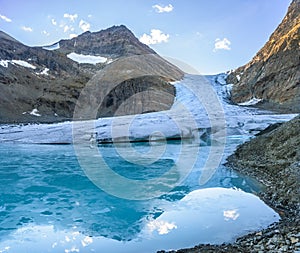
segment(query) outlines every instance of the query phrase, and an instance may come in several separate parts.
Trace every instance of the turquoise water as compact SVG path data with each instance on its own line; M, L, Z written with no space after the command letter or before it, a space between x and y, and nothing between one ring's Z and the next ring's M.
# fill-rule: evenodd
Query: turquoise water
M79 164L72 145L30 145L0 144L0 252L155 252L162 249L176 249L193 246L199 243L216 243L231 242L240 235L265 227L279 219L278 215L250 192L258 190L256 183L233 172L221 165L204 185L199 185L199 178L205 155L209 150L209 146L203 146L195 165L187 176L178 186L158 197L144 200L133 200L123 199L109 194L92 183ZM99 151L111 169L116 173L132 180L147 180L159 177L168 171L176 162L176 156L180 149L180 143L171 142L166 145L166 151L160 159L149 165L132 163L123 159L113 145L104 145L99 147ZM146 142L134 145L135 150L146 153L151 148ZM111 179L106 178L108 185Z

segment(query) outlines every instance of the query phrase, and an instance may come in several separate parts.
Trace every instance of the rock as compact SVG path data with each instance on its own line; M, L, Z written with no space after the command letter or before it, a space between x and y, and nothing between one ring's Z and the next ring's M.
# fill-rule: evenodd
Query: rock
M299 212L299 207L295 203L300 203L300 193L299 195L300 184L299 180L300 174L299 164L297 162L300 158L300 150L295 147L300 147L300 135L299 131L300 127L300 116L282 125L255 138L241 146L236 150L235 154L228 158L228 165L233 167L241 172L257 178L262 178L270 180L272 185L266 185L266 194L261 195L266 201L283 212L283 216L292 211L296 216Z
M232 101L236 103L244 102L254 98L262 99L263 103L257 106L269 109L283 109L287 111L300 112L300 52L299 48L300 40L300 0L293 0L284 19L271 36L268 41L264 46L249 63L233 71L227 78L227 82L234 84L232 91Z
M70 40L61 40L58 42L61 47L57 51L67 54L73 52L80 54L89 55L98 55L114 59L122 57L125 57L137 55L152 54L156 54L154 50L139 41L129 29L123 25L118 26L114 26L107 29L92 33L88 31L82 34L77 37Z
M93 104L97 109L100 105L102 109L93 116L112 116L116 111L118 106L126 101L126 109L119 109L119 115L131 114L137 112L145 113L153 111L167 110L172 106L175 93L174 87L168 81L180 80L183 75L182 71L159 56L150 48L139 41L128 28L122 25L113 27L95 33L87 32L73 39L59 41L59 48L54 50L47 50L42 47L30 47L21 43L5 33L0 31L0 90L0 123L54 122L72 120L75 107L84 88L89 85L92 78L95 85L102 88L99 77L110 74L109 84L105 89L105 94L101 91L101 97L96 93L90 94L101 101L106 99L107 107L102 104ZM83 64L71 60L66 56L72 52L80 54L103 56L113 60L113 63ZM18 59L32 68L11 62ZM135 76L123 72L135 71ZM114 99L113 107L108 98ZM31 113L34 109L39 115ZM115 86L119 86L117 90L113 90ZM86 106L92 104L87 102ZM126 66L130 66L129 70Z

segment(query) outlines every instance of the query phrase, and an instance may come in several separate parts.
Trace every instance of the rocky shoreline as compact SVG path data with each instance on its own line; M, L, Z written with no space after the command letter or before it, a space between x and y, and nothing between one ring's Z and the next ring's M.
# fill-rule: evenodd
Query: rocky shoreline
M183 249L176 251L169 251L169 253L223 252L257 252L261 253L266 252L289 252L300 253L300 147L300 116L298 116L290 121L281 125L271 126L259 134L255 138L244 144L238 147L234 154L227 159L227 166L238 172L251 177L262 183L265 189L257 194L262 200L280 214L281 220L277 223L273 224L266 229L252 233L237 239L235 243L218 245L201 244L189 249ZM159 251L159 253L166 253L166 251Z

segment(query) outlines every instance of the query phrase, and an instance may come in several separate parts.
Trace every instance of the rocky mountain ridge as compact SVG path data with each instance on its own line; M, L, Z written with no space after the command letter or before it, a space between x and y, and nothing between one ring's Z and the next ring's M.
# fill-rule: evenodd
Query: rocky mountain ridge
M106 57L113 58L113 59L126 56L149 54L156 54L154 50L139 41L130 30L123 25L118 26L114 26L107 29L92 33L88 31L70 40L62 40L58 41L59 47L58 51L65 54L73 52L80 54L89 55L100 55Z
M244 102L254 98L262 100L261 106L270 109L284 109L289 112L300 112L300 0L293 0L284 19L270 37L269 40L250 62L229 74L226 82L234 84L232 92L232 101L236 103Z
M0 99L0 122L4 123L49 122L54 122L72 119L75 106L82 90L97 72L105 72L106 67L126 57L130 62L130 57L134 56L153 55L157 56L153 62L153 69L169 69L168 77L162 80L164 86L172 86L165 81L178 80L183 76L183 72L160 57L151 49L139 41L128 28L122 25L113 27L95 33L87 32L70 40L62 40L52 46L40 47L30 47L25 45L3 32L0 32L0 86L1 90ZM89 58L100 56L107 61L93 63L71 59L70 52L77 57L85 57ZM169 97L161 108L156 105L154 110L164 110L172 105ZM132 92L140 90L135 87L140 81L131 80ZM153 82L150 82L142 89L153 89ZM157 97L150 96L149 98L153 105L157 102ZM105 109L103 113L99 112L98 116L108 116ZM157 74L151 71L143 74L149 76ZM119 72L122 70L122 66L118 66ZM118 76L118 72L114 72L113 76ZM138 101L142 104L150 101ZM134 107L127 110L133 112ZM161 96L159 100L165 100ZM175 94L173 90L173 98Z

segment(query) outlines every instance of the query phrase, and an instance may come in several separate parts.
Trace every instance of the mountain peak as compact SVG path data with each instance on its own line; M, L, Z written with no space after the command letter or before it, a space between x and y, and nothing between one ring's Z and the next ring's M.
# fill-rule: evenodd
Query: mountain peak
M106 57L112 58L116 58L124 56L140 55L147 54L156 54L151 48L144 44L140 42L128 28L124 25L120 25L118 26L113 26L104 30L96 32L86 32L72 39L68 40L61 40L59 43L60 47L59 51L60 51L66 54L73 52L80 54L93 55L100 55Z

